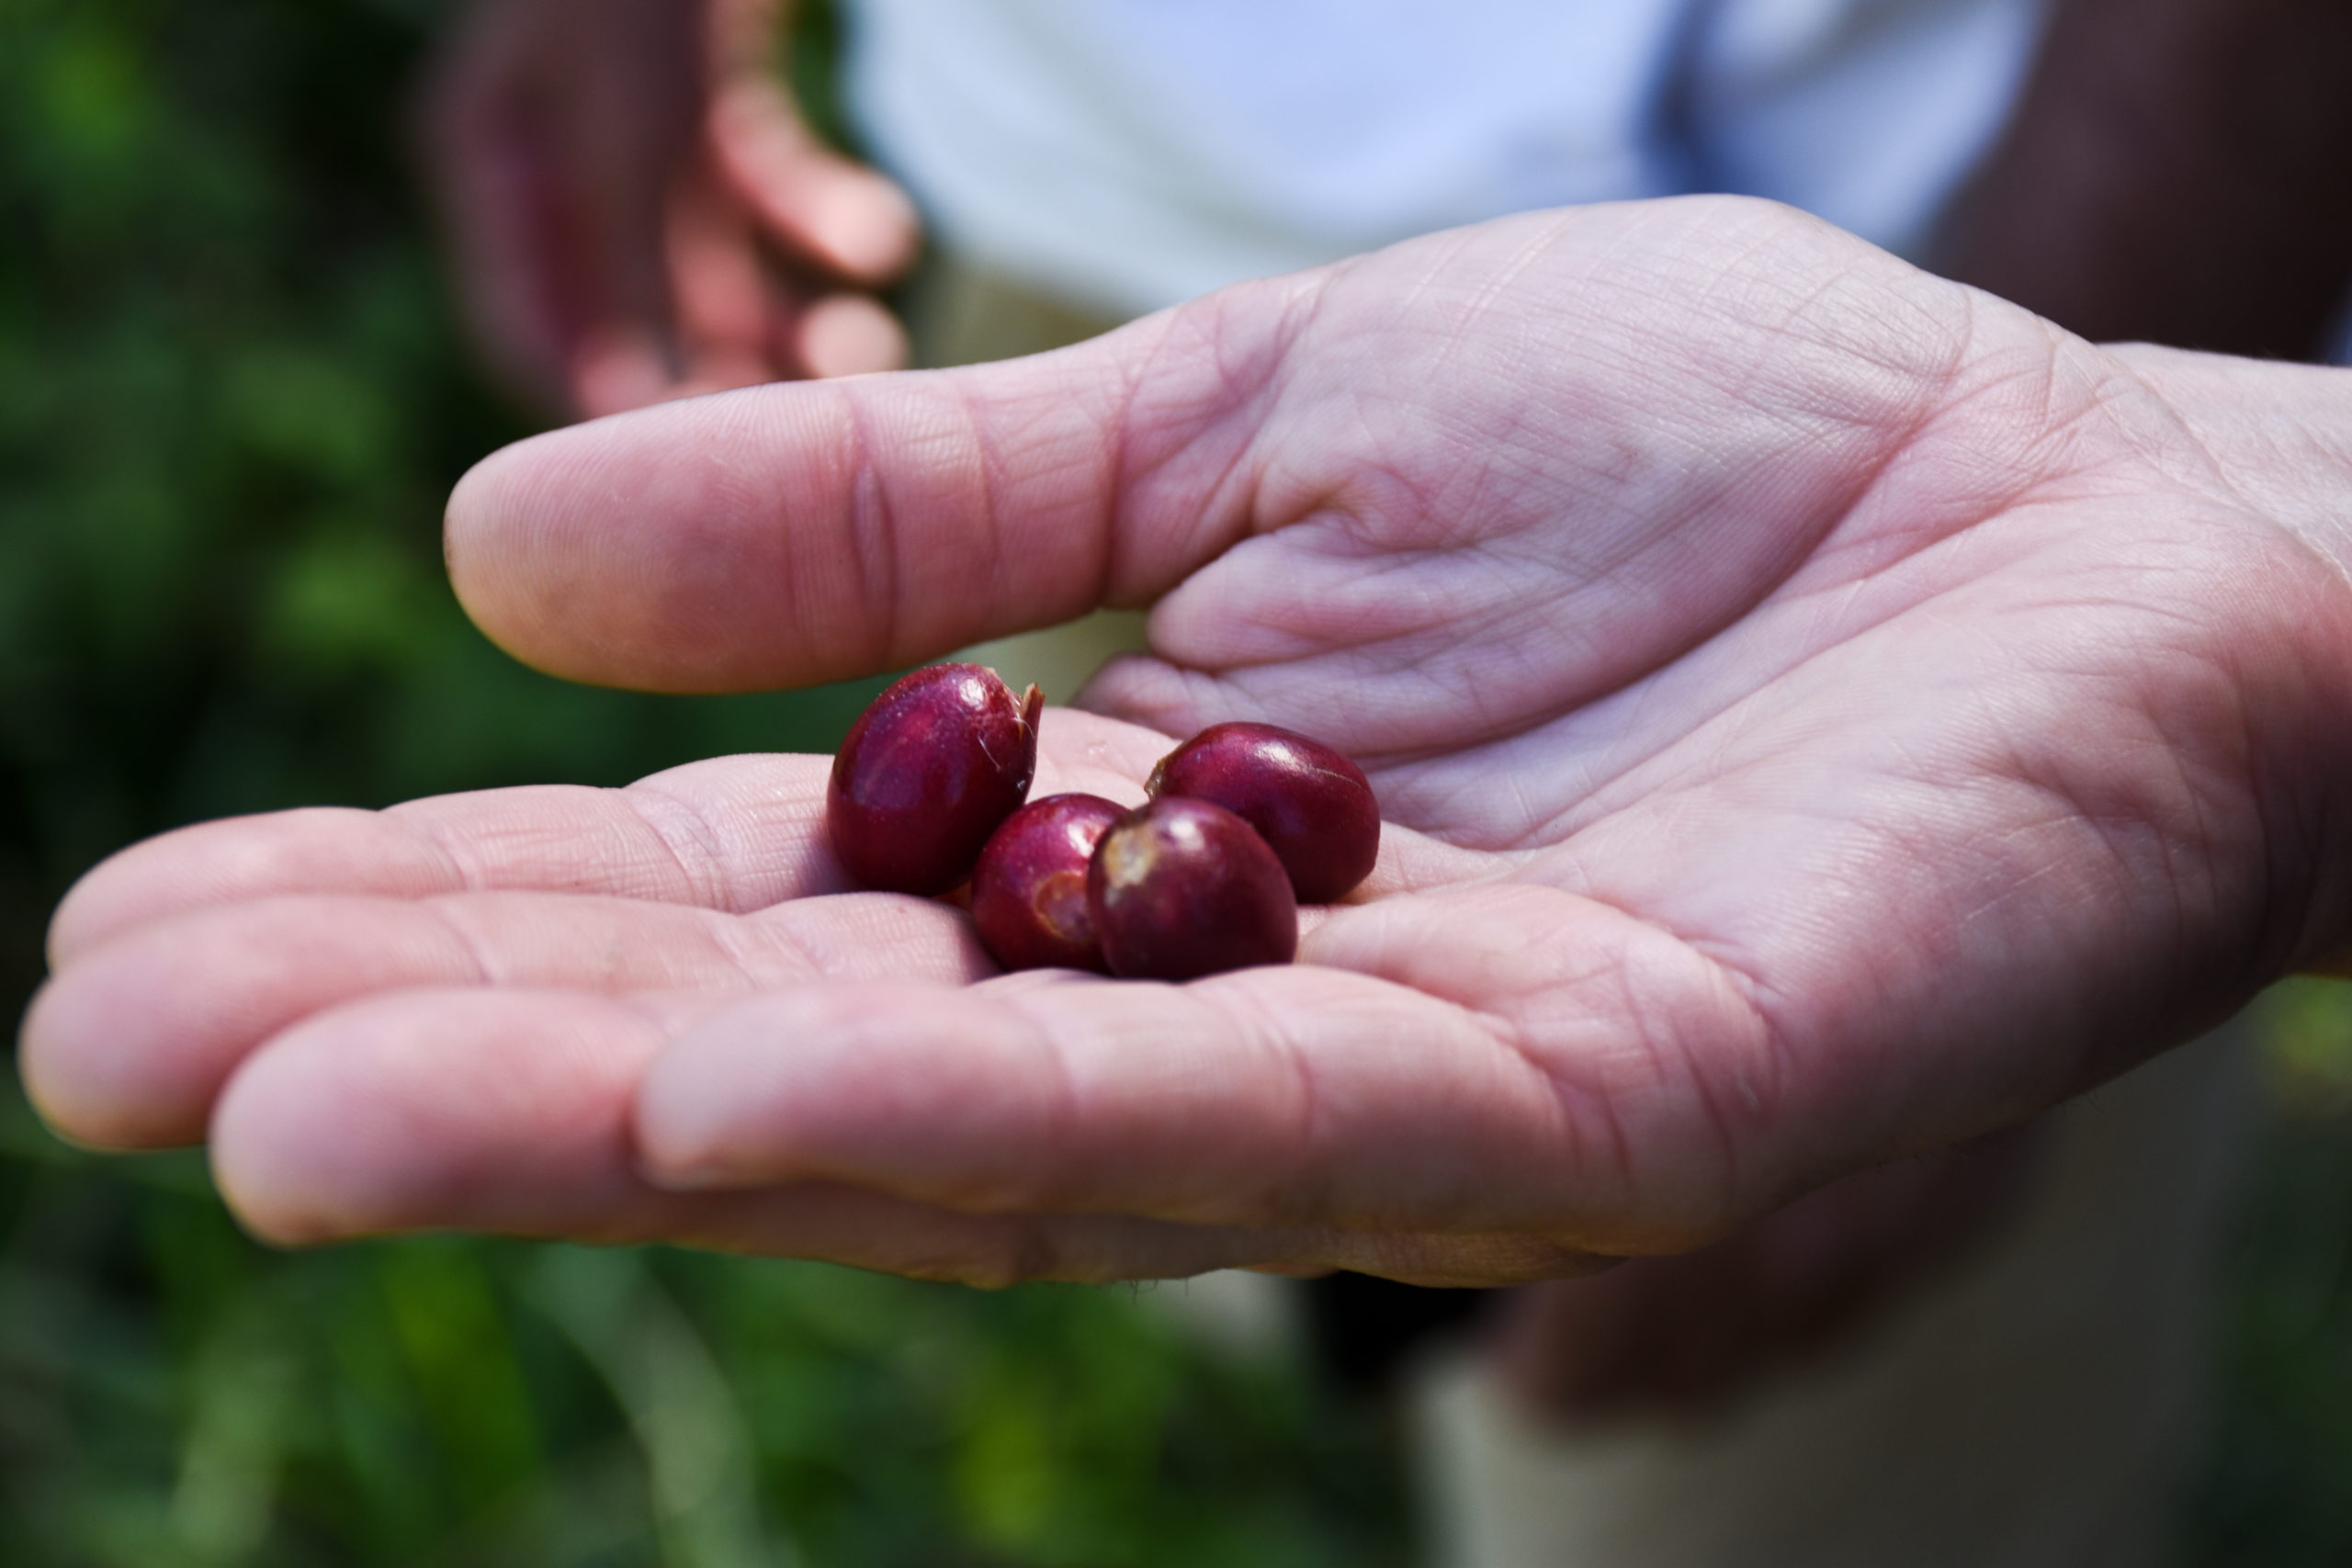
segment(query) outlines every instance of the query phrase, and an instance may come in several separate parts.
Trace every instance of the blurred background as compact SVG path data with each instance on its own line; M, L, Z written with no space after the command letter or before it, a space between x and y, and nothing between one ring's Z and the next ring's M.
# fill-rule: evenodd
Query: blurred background
M808 1265L432 1237L286 1256L246 1241L213 1196L200 1155L99 1159L65 1149L39 1128L10 1074L0 1075L0 1564L1380 1564L1412 1561L1412 1521L1383 1411L1331 1389L1276 1341L1211 1343L1180 1333L1154 1292L1035 1286L990 1295ZM464 621L439 570L439 504L469 463L528 428L479 383L461 346L406 154L407 95L446 0L0 0L0 990L17 1011L40 976L46 913L75 874L128 840L207 816L548 780L609 784L721 751L830 749L878 682L756 698L659 699L560 685L507 661ZM2218 1344L2220 1417L2189 1525L2200 1564L2304 1565L2352 1562L2352 1008L2343 987L2297 982L2265 1002L2274 1119L2245 1220ZM826 10L806 5L786 66L821 120L833 42Z

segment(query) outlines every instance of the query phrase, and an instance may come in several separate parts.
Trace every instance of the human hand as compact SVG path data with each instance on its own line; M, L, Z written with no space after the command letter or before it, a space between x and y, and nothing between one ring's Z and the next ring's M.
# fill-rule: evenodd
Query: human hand
M904 334L865 290L888 281L910 260L917 237L912 205L887 178L829 152L809 130L767 70L778 0L479 0L453 38L424 104L427 159L474 333L500 375L529 396L575 415L597 416L677 396L769 380L892 368L905 359Z
M492 636L556 671L680 691L821 680L902 663L1102 604L1151 604L1151 656L1117 662L1046 727L1038 787L1136 791L1166 737L1236 716L1306 728L1363 762L1392 825L1372 885L1304 932L1300 963L1170 987L1042 974L992 979L951 908L841 888L820 830L821 759L728 759L613 794L549 789L210 825L134 849L90 875L62 908L22 1057L37 1103L69 1135L119 1145L210 1136L223 1189L264 1234L300 1241L418 1225L691 1240L969 1279L1147 1277L1234 1265L1484 1284L1572 1274L1600 1257L1693 1248L1840 1175L2007 1127L2218 1020L2269 978L2344 944L2347 671L2342 380L2328 374L2093 347L1783 209L1714 198L1512 219L1222 294L1059 354L961 371L747 391L539 437L485 462L452 499L449 557L461 596Z

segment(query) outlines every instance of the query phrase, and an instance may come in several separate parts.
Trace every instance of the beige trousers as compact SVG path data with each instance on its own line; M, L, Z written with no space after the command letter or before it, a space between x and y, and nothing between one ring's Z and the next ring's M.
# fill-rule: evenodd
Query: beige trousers
M1857 1340L1701 1427L1624 1423L1567 1431L1531 1424L1463 1346L1435 1353L1410 1382L1408 1416L1437 1561L1450 1568L2157 1568L2171 1559L2181 1481L2200 1434L2208 1318L2250 1116L2253 1051L2241 1023L2171 1054L2056 1113L2048 1159L2027 1213L1970 1265L1894 1310ZM931 266L913 290L909 313L920 364L949 365L1045 352L1114 326L945 261ZM967 655L1063 701L1105 657L1141 645L1142 615L1118 612L982 645ZM1252 1348L1296 1342L1284 1281L1227 1273L1154 1294L1201 1333Z
M2203 1432L2210 1316L2254 1105L2252 1029L2243 1021L2163 1057L2054 1114L2047 1164L2027 1212L1965 1270L1898 1307L1831 1359L1762 1389L1719 1421L1700 1427L1628 1423L1577 1432L1530 1424L1460 1348L1426 1363L1411 1390L1411 1418L1441 1562L1454 1568L2144 1568L2173 1561L2184 1481Z

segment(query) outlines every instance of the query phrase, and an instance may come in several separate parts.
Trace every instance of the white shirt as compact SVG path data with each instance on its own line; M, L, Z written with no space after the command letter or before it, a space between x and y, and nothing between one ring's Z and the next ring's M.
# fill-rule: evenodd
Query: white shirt
M1914 246L2006 118L2036 45L2046 0L854 0L847 80L854 113L882 164L908 184L950 246L998 270L1112 312L1142 312L1240 279L1311 265L1412 235L1532 208L1716 189L1788 200L1898 252Z

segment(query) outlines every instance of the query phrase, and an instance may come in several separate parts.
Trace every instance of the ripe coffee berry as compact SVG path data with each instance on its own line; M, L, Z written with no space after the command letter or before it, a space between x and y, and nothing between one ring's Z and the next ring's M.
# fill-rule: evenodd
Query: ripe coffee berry
M1264 840L1286 870L1298 901L1327 904L1345 895L1368 876L1377 858L1379 832L1378 807L1364 773L1344 755L1325 744L1270 725L1232 721L1205 728L1169 754L1154 770L1148 789L1155 797L1179 796L1213 802L1244 818Z
M944 893L967 879L989 834L1023 802L1033 775L1042 697L1034 684L1019 701L993 671L972 664L943 664L916 671L885 690L856 720L836 755L827 792L827 827L835 854L854 880L870 888L922 895Z
M1283 865L1262 839L1242 818L1208 801L1164 795L1126 816L1105 831L1090 863L1088 902L1110 972L1124 977L1181 980L1251 965L1289 963L1296 953L1297 907Z
M1088 904L1087 877L1091 856L1106 829L1127 809L1107 799L1085 794L1061 794L1031 802L1010 816L986 843L972 876L970 912L984 947L1005 970L1056 967L1104 971L1106 966Z

